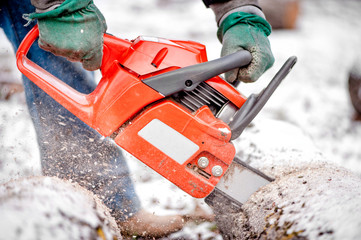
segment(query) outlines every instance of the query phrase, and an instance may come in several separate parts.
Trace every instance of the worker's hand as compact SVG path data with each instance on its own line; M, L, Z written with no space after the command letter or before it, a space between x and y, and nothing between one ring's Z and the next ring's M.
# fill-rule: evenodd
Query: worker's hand
M26 16L31 19L37 19L39 28L39 46L43 49L51 52L56 55L65 57L71 61L78 61L82 62L84 68L88 70L95 70L100 68L102 60L103 42L103 34L106 30L106 23L104 18L100 11L94 4L92 0L66 0L65 2L55 9L44 13L33 13Z
M271 27L266 20L259 16L243 12L238 12L230 14L221 24L217 34L223 45L221 55L224 56L243 49L247 50L251 53L253 58L251 62L247 67L233 70L226 73L225 76L227 81L232 83L236 81L251 82L255 81L268 69L273 65L274 59L267 36L271 33Z

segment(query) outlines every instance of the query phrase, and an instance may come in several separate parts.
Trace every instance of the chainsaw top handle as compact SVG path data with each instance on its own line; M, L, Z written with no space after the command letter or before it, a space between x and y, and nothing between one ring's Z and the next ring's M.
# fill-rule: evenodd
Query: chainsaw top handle
M236 68L247 66L252 60L252 55L247 50L243 50L217 59L202 63L182 68L145 79L143 82L165 96L169 96L175 93L182 91L191 91L195 89L198 85L200 83L220 74Z

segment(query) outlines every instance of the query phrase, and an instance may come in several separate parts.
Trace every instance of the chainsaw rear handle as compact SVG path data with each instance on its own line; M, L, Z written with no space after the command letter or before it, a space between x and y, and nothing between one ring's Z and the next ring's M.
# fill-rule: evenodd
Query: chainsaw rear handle
M21 43L16 54L18 69L33 82L44 90L48 94L58 102L60 102L65 108L77 109L86 108L92 105L95 98L94 96L89 96L93 93L87 95L79 92L68 85L50 73L39 66L27 57L27 53L39 35L39 30L36 24L28 33ZM101 70L108 69L110 64L103 64L107 62L111 63L112 61L124 51L130 47L131 43L126 40L120 40L110 35L105 34L104 37L103 60ZM97 94L102 94L102 91L97 91ZM114 47L115 51L111 52ZM80 115L79 117L83 119Z
M243 67L247 65L251 62L252 58L251 54L247 51L240 51L235 53L215 60L194 65L168 72L143 80L143 82L163 95L167 96L182 90L190 91L194 89L198 84L211 78L235 68ZM36 25L27 35L19 46L17 53L17 63L19 70L36 83L41 82L47 89L44 91L57 96L61 95L61 98L67 101L72 101L72 105L87 105L91 104L85 94L80 93L57 78L42 68L26 57L28 51L39 35L39 31ZM103 60L101 69L103 74L104 66L107 62L113 59L111 56L113 49L119 52L119 42L116 48L112 48L113 36L104 33L104 41ZM132 43L124 40L121 50L126 50Z

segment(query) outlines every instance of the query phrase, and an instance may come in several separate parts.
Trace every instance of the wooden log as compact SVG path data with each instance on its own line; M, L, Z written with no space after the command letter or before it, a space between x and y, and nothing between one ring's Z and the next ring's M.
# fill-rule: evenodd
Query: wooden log
M24 239L50 239L54 240L59 239L107 239L112 240L121 238L118 227L106 206L92 193L76 184L53 177L31 177L11 181L4 184L0 185L0 225L1 239L15 239L19 240Z
M237 145L240 149L243 160L271 176L276 178L276 180L262 188L251 196L243 206L241 212L217 214L216 221L224 239L341 239L359 239L361 232L361 177L346 169L328 162L317 149L309 138L299 129L286 123L271 121L263 121L246 130Z

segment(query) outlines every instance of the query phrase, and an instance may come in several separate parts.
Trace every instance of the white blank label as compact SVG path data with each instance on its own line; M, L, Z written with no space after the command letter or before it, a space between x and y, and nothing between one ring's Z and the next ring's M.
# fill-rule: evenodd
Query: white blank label
M138 133L139 137L140 136L165 154L176 161L180 164L182 164L198 151L199 146L175 130L164 123L157 119L154 119L149 123L142 129Z

